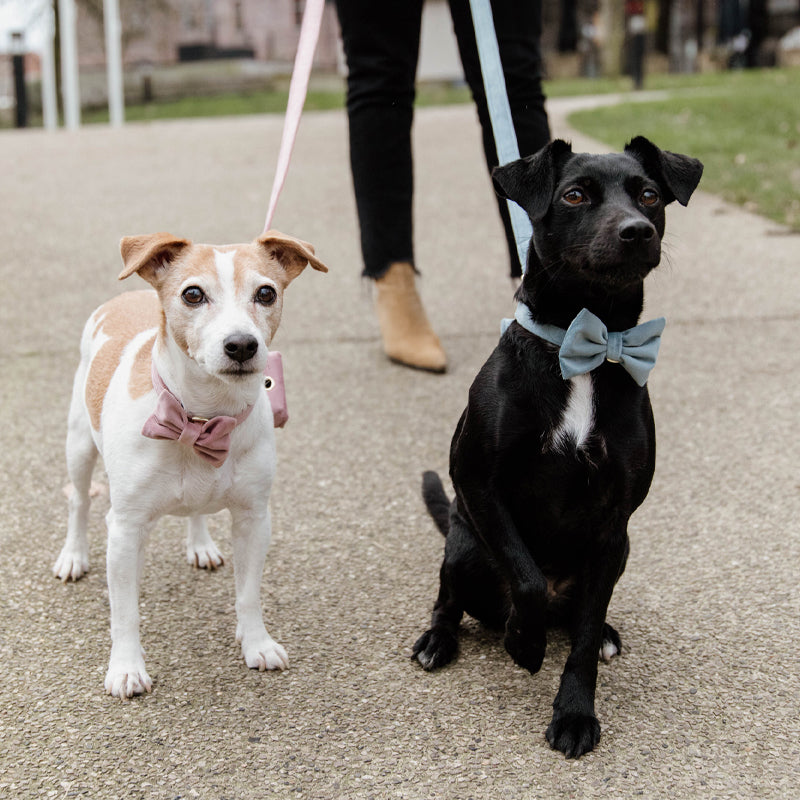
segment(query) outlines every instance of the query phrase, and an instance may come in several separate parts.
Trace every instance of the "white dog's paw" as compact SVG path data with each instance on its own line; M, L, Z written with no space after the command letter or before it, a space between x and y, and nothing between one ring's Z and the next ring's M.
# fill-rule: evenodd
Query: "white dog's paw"
M152 692L152 680L146 671L143 659L139 659L129 663L111 661L105 679L105 689L107 694L122 698L128 698L133 696Z
M215 570L225 564L224 559L221 553L213 541L209 538L207 541L201 544L187 544L187 560L189 564L197 568Z
M288 655L283 647L272 639L267 633L252 642L242 639L242 652L246 663L249 668L261 671L270 670L283 670L288 669L289 665Z
M89 558L88 551L65 544L53 567L53 572L54 576L64 582L71 581L76 581L88 572L89 564Z

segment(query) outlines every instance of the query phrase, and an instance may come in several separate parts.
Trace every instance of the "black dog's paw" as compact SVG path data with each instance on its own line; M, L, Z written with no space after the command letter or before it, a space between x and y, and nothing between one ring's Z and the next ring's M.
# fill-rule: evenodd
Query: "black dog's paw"
M602 638L599 654L599 659L605 662L610 662L613 658L621 653L622 646L620 637L617 631L607 623L604 623Z
M449 632L440 628L431 628L418 639L413 648L412 659L416 659L426 671L431 671L450 663L456 655L458 647L458 641L456 636Z
M577 758L594 749L600 738L601 730L599 722L594 715L574 714L560 714L556 712L545 734L548 742L552 748L563 752L567 758Z
M534 674L541 668L546 650L546 632L543 627L539 630L532 630L523 626L520 619L513 611L507 620L505 633L504 644L508 653L517 664Z

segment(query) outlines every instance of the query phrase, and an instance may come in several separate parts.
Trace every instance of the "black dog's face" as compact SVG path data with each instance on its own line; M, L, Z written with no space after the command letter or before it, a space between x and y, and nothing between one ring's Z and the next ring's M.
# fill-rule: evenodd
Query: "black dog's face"
M567 143L557 140L532 156L495 169L493 179L498 193L517 202L528 212L534 227L533 246L543 269L555 276L568 274L613 290L639 283L659 263L665 223L665 206L676 198L685 205L700 179L703 166L695 159L663 151L642 137L636 137L623 153L604 155L574 154Z
M659 185L646 174L635 158L622 154L602 156L574 155L562 166L549 211L536 227L534 238L536 250L544 267L553 270L565 269L581 275L588 280L610 286L623 286L642 280L660 261L662 236L664 231L664 206Z

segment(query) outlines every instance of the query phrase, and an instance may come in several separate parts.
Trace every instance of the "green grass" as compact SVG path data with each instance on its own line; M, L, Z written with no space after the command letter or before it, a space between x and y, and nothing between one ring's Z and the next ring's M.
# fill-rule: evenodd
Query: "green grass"
M131 121L241 115L265 113L284 113L289 93L285 90L266 90L208 96L187 97L174 101L161 101L145 104L127 105L125 111L126 120ZM554 97L625 92L630 89L630 80L625 78L613 79L598 78L594 79L570 79L544 82L547 96ZM417 106L438 106L472 102L469 90L465 85L451 85L447 83L421 83L417 89ZM345 98L344 89L311 90L306 97L305 110L321 110L340 109L344 107ZM649 78L648 87L673 89L699 85L715 85L713 76L682 76L662 75ZM82 122L87 124L108 122L108 110L103 108L83 111Z
M660 102L624 102L620 105L575 113L570 118L570 124L616 149L637 134L647 136L662 148L695 156L706 164L701 188L784 224L800 233L800 81L800 69L719 73L698 88L681 88Z
M265 90L256 92L236 93L202 97L188 97L175 101L163 101L140 105L127 105L125 111L126 121L141 121L179 118L225 116L268 113L285 113L289 93L284 90ZM419 87L417 103L423 106L444 105L470 102L470 92L466 87L433 84ZM326 110L343 108L345 101L344 90L308 90L304 110ZM92 111L86 111L81 115L84 123L102 123L108 121L108 112L105 108Z
M599 77L595 78L565 78L544 81L545 94L550 98L616 93L632 93L632 82L629 77L621 76L616 78ZM711 88L724 84L729 73L710 73L684 74L654 73L646 76L645 90L667 90L671 91L695 88Z
M668 91L669 99L657 102L631 102L636 98L628 78L566 79L545 82L545 92L550 98L618 92L631 98L620 105L573 114L570 120L577 128L617 149L637 133L647 136L663 148L694 155L703 161L706 168L701 187L800 231L800 69L707 73L696 75L651 74L646 77L646 89ZM126 106L125 114L128 121L266 113L285 113L288 91L265 90ZM441 84L420 84L416 103L424 106L471 102L468 88ZM344 105L344 89L309 90L305 108L309 110L341 109ZM81 117L84 123L108 122L107 110L85 111Z
M176 101L160 101L152 103L126 106L125 113L126 120L131 121L269 113L284 113L289 92L282 90L265 90L254 92L233 93L210 96L187 97ZM547 96L553 97L622 92L630 89L630 79L613 79L597 78L548 81L544 85ZM469 89L465 86L442 83L419 84L417 95L417 106L447 105L472 102ZM344 90L311 90L307 94L305 110L326 110L343 108L345 99ZM712 76L666 76L650 77L647 88L665 88L672 89L699 85L714 85ZM83 111L82 120L85 124L108 122L108 109Z
M284 113L287 105L288 91L266 91L234 93L208 96L191 96L173 101L163 101L134 105L125 105L125 121L142 121L196 117L208 117L271 113ZM343 107L344 95L341 91L319 91L309 90L305 106L306 110L319 110L338 109ZM108 122L108 109L98 109L82 112L82 121L89 124Z

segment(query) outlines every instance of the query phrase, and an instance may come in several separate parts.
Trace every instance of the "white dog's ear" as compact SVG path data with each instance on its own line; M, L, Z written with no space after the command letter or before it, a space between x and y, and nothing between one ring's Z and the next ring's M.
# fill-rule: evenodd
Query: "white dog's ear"
M309 263L316 271L328 272L327 266L314 255L314 248L311 244L275 230L268 230L257 239L256 243L266 249L269 257L278 261L286 274L286 285L299 275Z
M171 234L163 233L123 237L120 243L120 249L123 261L125 266L117 278L122 280L137 272L141 277L157 288L162 281L165 269L174 261L184 248L192 244L189 240L177 237Z

